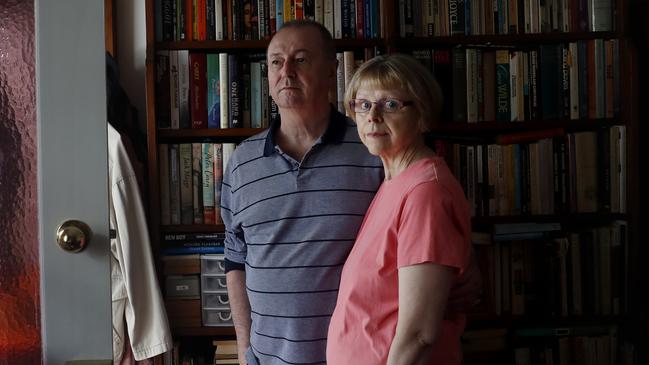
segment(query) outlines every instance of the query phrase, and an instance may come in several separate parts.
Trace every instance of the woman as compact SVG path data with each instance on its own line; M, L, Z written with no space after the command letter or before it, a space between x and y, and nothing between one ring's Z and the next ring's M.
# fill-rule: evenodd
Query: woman
M461 354L459 337L464 330L464 315L444 316L450 290L469 263L470 251L470 221L469 208L460 185L452 175L443 159L424 144L423 132L431 130L442 105L441 90L433 77L417 60L405 55L394 54L375 58L362 65L353 77L345 95L345 105L350 116L355 119L361 140L371 153L380 157L384 167L385 179L368 210L354 246L344 266L337 303L329 328L326 363L335 365L418 364L461 364Z

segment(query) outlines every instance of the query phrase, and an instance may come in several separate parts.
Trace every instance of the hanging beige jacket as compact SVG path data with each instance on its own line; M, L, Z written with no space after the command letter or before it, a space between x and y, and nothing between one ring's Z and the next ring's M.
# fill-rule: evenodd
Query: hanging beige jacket
M116 232L116 237L111 240L111 261L113 332L113 348L114 362L119 364L124 348L125 331L127 331L135 360L143 360L171 350L172 340L163 300L160 291L153 262L146 219L136 175L121 136L112 126L108 125L110 225Z

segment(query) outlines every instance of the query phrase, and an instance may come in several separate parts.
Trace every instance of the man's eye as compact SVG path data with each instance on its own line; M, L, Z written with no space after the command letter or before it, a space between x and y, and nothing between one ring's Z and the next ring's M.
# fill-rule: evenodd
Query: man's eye
M296 63L303 63L307 60L305 58L301 57L300 58L296 58Z
M281 65L281 61L276 59L272 60L271 61L271 65L276 66L277 66Z

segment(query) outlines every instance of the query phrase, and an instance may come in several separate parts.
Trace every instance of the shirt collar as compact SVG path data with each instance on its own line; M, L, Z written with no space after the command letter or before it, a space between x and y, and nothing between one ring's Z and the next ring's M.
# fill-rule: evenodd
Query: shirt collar
M325 144L335 144L340 143L343 141L347 125L347 117L339 112L339 111L331 105L329 123L326 130L321 138L321 142ZM271 124L265 139L263 155L265 158L275 152L275 134L281 124L281 120L278 116Z

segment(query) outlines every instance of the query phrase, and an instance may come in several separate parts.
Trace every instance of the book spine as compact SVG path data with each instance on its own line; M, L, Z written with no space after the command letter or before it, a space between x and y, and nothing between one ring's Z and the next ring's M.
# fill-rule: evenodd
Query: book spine
M225 40L227 35L226 28L224 25L224 19L223 4L226 0L215 0L214 13L215 11L215 40Z
M219 91L220 99L220 128L229 128L229 111L230 107L229 105L230 101L229 97L230 91L229 92L230 86L228 80L228 54L224 53L219 53L219 79L220 93Z
M205 6L206 14L206 40L216 40L216 18L215 7L216 5L215 0L206 0Z
M324 24L324 0L314 0L314 21L321 24Z
M451 35L465 35L465 0L449 0L449 19Z
M181 224L181 197L180 176L179 145L177 144L170 144L169 147L169 167L170 202L170 223L173 225Z
M219 66L219 58L218 54L207 54L207 61L207 122L208 128L220 128L221 123L220 119L221 115L220 104L220 85L219 75L220 71Z
M272 113L273 111L271 107L272 105L276 106L269 92L267 66L266 60L262 60L260 63L261 87L261 128L267 128L269 125L272 119L278 115L277 109L275 108L276 115L274 117Z
M345 0L333 0L333 30L334 30L332 34L335 39L342 39L342 20L343 16L342 11L342 2Z
M159 169L160 193L160 215L162 225L169 225L171 221L170 204L170 185L169 144L159 144L158 147Z
M191 128L190 109L189 110L190 98L189 94L190 92L190 77L189 56L189 52L186 50L178 50L178 67L179 89L179 127L182 129L187 128Z
M169 84L170 92L170 99L171 121L171 129L180 129L180 114L179 107L180 91L178 69L178 51L174 50L169 51L170 59L170 86Z
M276 12L275 18L276 24L276 31L280 30L283 25L284 21L284 0L276 0L275 4Z
M244 128L251 128L251 84L250 63L246 61L240 64L241 75L240 80L241 80L240 87L240 108L242 117L241 119L242 121L241 126Z
M174 5L174 9L176 18L176 24L175 22L176 28L177 40L186 40L186 15L185 0L173 0L175 1Z
M334 33L334 1L337 1L335 0L323 0L324 2L324 25L327 29L333 36Z
M191 143L192 153L192 194L193 216L193 224L203 224L203 210L202 187L202 143Z
M191 73L191 91L190 95L191 99L191 112L192 128L207 128L207 84L206 76L207 70L207 64L206 55L201 53L190 53Z
M174 17L175 17L173 8L175 0L161 0L162 29L162 41L174 41Z
M242 110L241 100L242 94L240 68L239 59L238 55L230 54L228 56L228 76L229 92L230 118L228 127L233 128L239 128L243 127Z
M170 100L171 96L170 87L169 52L169 51L164 50L160 50L156 52L156 105L155 109L157 125L158 129L166 129L171 128L171 115Z
M212 143L202 143L202 185L203 207L203 218L204 224L215 224L216 222L215 218L214 191L214 164L213 147Z
M179 145L180 179L181 201L181 224L188 225L193 224L193 199L192 194L193 190L192 183L193 185L192 170L192 144L184 143Z
M269 0L267 1L268 5L268 33L265 38L266 39L270 39L270 35L271 37L277 30L277 1L275 0Z
M222 223L220 205L221 207L221 193L223 177L223 171L224 167L223 158L223 145L219 143L215 143L213 146L213 155L214 165L213 170L214 174L214 201L215 223Z
M511 117L510 108L509 65L509 51L505 50L496 50L496 97L497 99L496 120L502 122L509 121Z
M251 128L261 128L262 122L262 115L261 108L262 110L261 89L261 66L260 62L251 62L250 67L251 89L250 95L251 101Z

